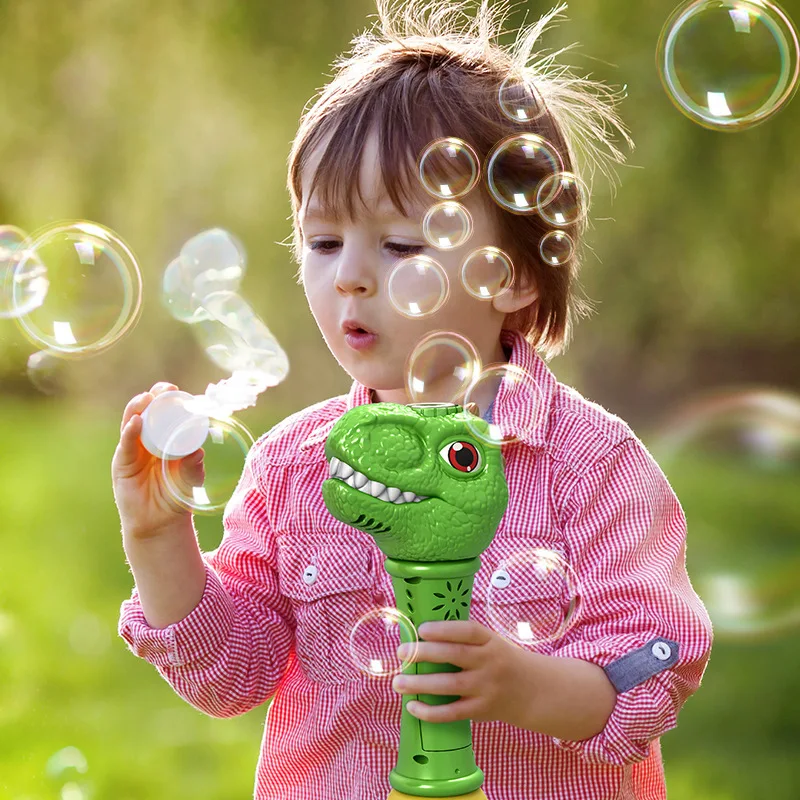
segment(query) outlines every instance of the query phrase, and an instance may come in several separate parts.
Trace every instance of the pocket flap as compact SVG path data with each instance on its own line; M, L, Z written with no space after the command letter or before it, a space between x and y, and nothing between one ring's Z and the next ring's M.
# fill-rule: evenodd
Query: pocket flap
M303 602L312 601L328 595L368 588L374 584L373 562L368 548L355 544L305 544L283 547L279 552L279 581L282 593L290 598Z

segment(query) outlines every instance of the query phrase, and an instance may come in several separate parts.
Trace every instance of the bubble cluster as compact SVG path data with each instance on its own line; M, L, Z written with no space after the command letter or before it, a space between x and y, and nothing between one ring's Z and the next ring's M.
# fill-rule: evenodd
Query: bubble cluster
M202 232L191 238L182 246L179 256L168 265L164 272L162 283L162 298L168 310L179 321L191 324L209 318L204 306L204 300L210 294L220 292L237 292L246 270L246 255L242 246L229 232L218 228L214 228Z
M790 19L778 5L767 0L695 0L678 7L662 28L657 48L657 63L662 83L670 99L685 116L704 127L717 130L743 130L765 121L779 111L791 98L797 86L800 57L797 33Z

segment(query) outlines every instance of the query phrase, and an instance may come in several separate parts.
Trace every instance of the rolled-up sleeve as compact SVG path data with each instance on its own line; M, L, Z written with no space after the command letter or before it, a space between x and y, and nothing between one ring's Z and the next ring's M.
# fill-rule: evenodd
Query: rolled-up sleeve
M577 753L588 762L623 766L643 760L649 755L651 741L677 726L678 713L688 697L698 689L709 659L713 636L712 625L704 605L692 587L685 567L686 521L681 506L662 471L640 441L631 437L613 448L576 481L565 507L564 528L571 563L579 583L582 607L574 626L559 643L552 656L582 659L602 667L617 691L616 705L602 732L582 741L552 740L559 748Z
M276 544L268 519L265 494L258 482L258 474L264 470L263 456L258 442L249 452L239 484L227 505L223 517L223 537L217 550L203 554L206 570L206 582L201 601L185 618L164 628L153 628L147 622L135 586L130 599L121 604L118 632L133 653L153 664L181 697L204 713L217 717L230 717L245 713L269 699L275 692L286 671L294 643L295 622L289 600L281 594L278 581Z

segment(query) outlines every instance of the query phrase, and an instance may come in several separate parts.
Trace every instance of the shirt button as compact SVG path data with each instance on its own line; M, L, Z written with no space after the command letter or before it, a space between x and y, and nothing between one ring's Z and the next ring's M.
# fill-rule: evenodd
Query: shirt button
M312 564L306 567L302 577L304 582L309 585L313 584L316 580L318 575L318 567Z
M490 579L491 585L496 588L506 588L510 583L511 578L509 573L503 569L499 569L494 571Z
M662 642L657 642L652 646L651 651L655 658L661 661L665 661L669 659L671 655L671 648L666 644Z

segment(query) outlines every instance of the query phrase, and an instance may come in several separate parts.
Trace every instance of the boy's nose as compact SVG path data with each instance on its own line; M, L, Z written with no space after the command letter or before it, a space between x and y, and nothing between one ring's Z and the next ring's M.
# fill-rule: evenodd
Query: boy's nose
M342 261L337 270L336 277L336 289L341 295L359 294L357 295L373 294L377 291L378 282L374 265L369 262L368 256L360 255L349 257L343 253Z

